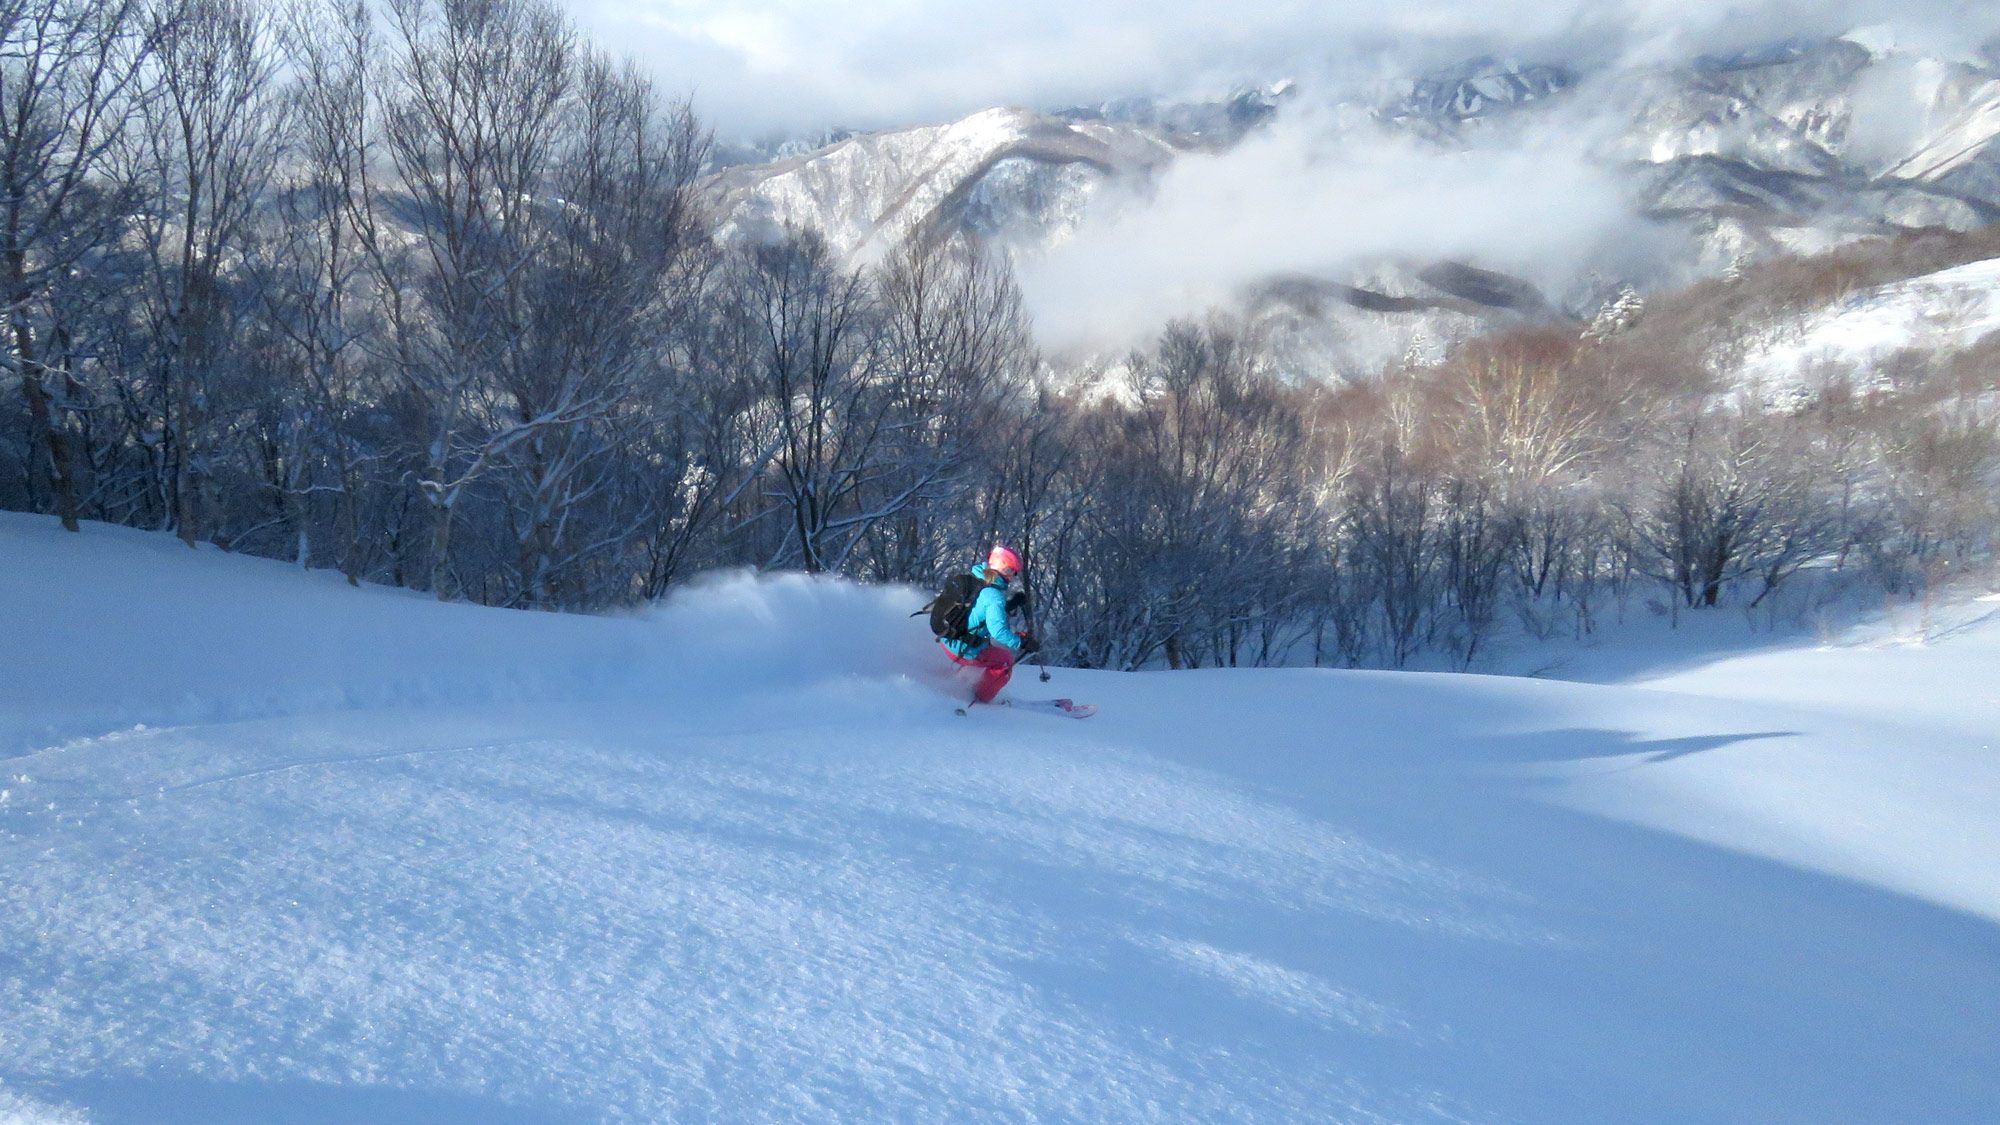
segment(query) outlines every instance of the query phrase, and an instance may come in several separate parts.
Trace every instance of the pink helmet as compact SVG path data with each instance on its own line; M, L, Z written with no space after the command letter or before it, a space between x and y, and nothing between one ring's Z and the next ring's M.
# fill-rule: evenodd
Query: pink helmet
M1019 575L1023 569L1021 558L1017 552L1005 545L995 545L989 555L985 566L990 570L996 571L1010 578Z

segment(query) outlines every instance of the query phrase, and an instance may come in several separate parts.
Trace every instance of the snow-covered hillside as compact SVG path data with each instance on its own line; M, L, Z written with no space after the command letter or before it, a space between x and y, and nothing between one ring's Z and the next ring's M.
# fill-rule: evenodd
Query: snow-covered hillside
M1741 380L1777 400L1816 388L1831 373L1868 380L1880 376L1879 364L1904 349L1942 358L1966 351L2000 328L2000 259L1975 262L1900 282L1869 288L1806 316L1770 326L1749 348L1735 371Z
M951 715L952 678L908 613L918 594L797 578L717 580L650 614L580 619L444 605L97 524L69 537L41 518L0 513L0 635L10 643L0 718L0 1119L122 1121L732 1119L1983 1121L2000 1106L2000 624L1979 619L1930 646L1777 650L1625 684L1305 670L1021 676L1015 695L1071 694L1103 705L1089 722L1000 710Z
M912 238L956 229L1045 243L1079 220L1086 202L1114 177L1138 178L1173 155L1160 130L1121 123L1064 120L1022 109L987 110L956 122L847 137L823 149L769 165L745 165L723 171L709 185L725 217L724 237L773 232L789 225L818 229L843 255L862 262L879 258Z

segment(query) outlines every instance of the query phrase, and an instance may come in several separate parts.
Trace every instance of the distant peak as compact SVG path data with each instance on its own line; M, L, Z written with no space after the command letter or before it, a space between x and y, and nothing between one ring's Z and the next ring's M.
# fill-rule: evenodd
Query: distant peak
M1422 76L1407 83L1401 97L1389 108L1390 117L1420 117L1457 121L1468 120L1533 102L1564 91L1574 84L1577 76L1565 66L1490 56L1480 56Z

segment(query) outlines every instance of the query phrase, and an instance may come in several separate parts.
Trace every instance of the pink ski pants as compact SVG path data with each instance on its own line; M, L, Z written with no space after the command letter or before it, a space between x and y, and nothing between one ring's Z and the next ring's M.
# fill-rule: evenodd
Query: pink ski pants
M990 703L1009 682L1016 659L1015 654L1002 644L989 643L972 658L968 659L947 651L947 655L957 664L964 667L978 667L984 669L975 692L976 702Z

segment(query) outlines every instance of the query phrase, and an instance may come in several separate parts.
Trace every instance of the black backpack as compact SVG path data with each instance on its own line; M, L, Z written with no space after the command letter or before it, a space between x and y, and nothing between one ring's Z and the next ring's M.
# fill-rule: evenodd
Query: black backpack
M942 639L959 642L968 642L984 639L968 631L968 619L972 608L985 583L970 573L960 573L947 579L937 597L912 617L929 610L932 632Z

